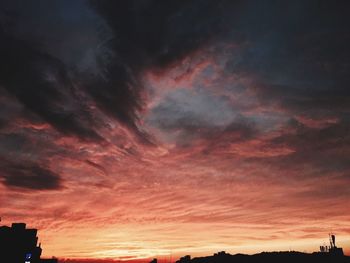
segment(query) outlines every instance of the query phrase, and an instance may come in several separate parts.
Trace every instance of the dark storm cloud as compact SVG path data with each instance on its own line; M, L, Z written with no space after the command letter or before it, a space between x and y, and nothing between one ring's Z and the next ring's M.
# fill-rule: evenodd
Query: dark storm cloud
M270 106L276 110L282 111L287 115L301 115L311 118L343 117L349 114L350 97L349 88L350 78L348 73L350 69L349 58L350 31L346 25L350 24L350 18L344 10L348 10L349 2L341 1L334 3L322 1L294 1L290 3L281 3L277 1L240 1L230 2L220 1L210 12L206 1L192 1L176 4L176 9L165 3L169 9L165 19L161 16L156 16L157 12L162 6L156 1L131 3L128 8L120 8L120 10L130 10L125 16L119 15L113 18L111 8L103 12L114 29L116 37L130 41L127 47L120 48L125 51L125 61L134 61L133 56L137 54L139 65L142 57L154 59L144 61L148 67L155 69L160 66L166 66L173 61L165 49L179 58L183 55L189 55L192 51L207 45L214 47L223 43L235 44L238 46L230 51L224 50L224 75L229 78L233 75L252 80L245 88L256 95L261 108ZM182 135L178 140L206 136L210 131L217 132L217 118L203 117L208 116L213 112L232 113L247 110L237 105L221 109L226 102L222 100L217 104L215 96L197 103L196 99L187 99L191 97L199 98L201 94L189 94L174 101L167 96L151 111L150 123L167 132L172 131ZM210 17L211 24L202 23L201 16L196 16L194 11L195 7L202 15ZM151 25L150 21L163 26L156 32L146 26ZM257 130L266 129L261 123L268 125L266 120L260 121L261 116L257 116L258 121ZM136 46L140 52L128 56L132 46ZM148 7L152 16L141 15ZM197 44L187 46L187 41L193 41ZM194 17L193 23L189 23L189 17ZM235 83L227 83L228 87ZM226 119L224 126L229 124ZM190 109L186 105L193 105ZM116 51L121 46L116 46ZM153 37L153 33L158 37ZM218 48L217 53L221 52Z
M68 65L79 68L79 70L90 69L96 70L96 60L95 56L98 51L95 47L101 43L100 37L103 37L103 33L97 31L104 26L91 9L87 5L85 0L80 0L72 1L66 0L54 1L36 0L33 2L18 0L3 0L0 5L1 7L1 21L5 28L21 40L29 40L39 45L41 50L46 52L53 56L58 58Z
M207 1L96 1L89 5L100 14L100 18L89 9L86 1L77 1L73 5L68 1L59 1L49 4L45 1L37 1L34 5L17 1L3 1L1 19L2 27L1 36L2 42L1 51L3 55L2 64L1 86L14 96L30 110L39 115L57 129L66 134L79 136L85 139L99 140L99 136L93 128L93 124L88 112L75 96L72 81L78 81L81 85L79 92L87 93L101 110L130 128L148 141L148 136L138 128L138 116L143 107L142 84L140 77L144 70L164 67L176 62L185 56L199 48L221 30L223 7L224 1L217 2ZM67 108L67 96L76 107L73 109ZM74 67L80 74L69 74ZM103 21L107 23L108 27L104 26ZM98 38L103 34L103 39ZM70 79L74 75L75 80Z
M99 136L94 130L90 128L92 121L91 117L86 109L79 105L78 98L74 98L73 86L64 65L57 59L39 50L28 42L22 41L15 38L3 30L0 30L0 54L1 58L0 67L0 86L19 101L29 110L35 113L58 130L69 135L77 135L83 139L96 140L100 140ZM69 108L68 104L69 100L76 103L73 108Z
M62 153L62 150L56 147L54 148L51 141L45 141L36 135L39 135L34 130L18 130L18 133L12 133L0 132L0 182L7 187L12 188L24 188L35 190L46 190L61 189L61 185L62 181L60 175L45 166L50 163L50 156Z
M61 61L45 52L31 42L18 39L5 28L0 28L0 54L1 58L0 65L0 88L1 104L0 115L2 130L0 134L0 143L1 147L0 154L0 182L8 188L16 188L36 190L49 190L62 189L60 175L41 164L47 157L47 152L60 152L58 148L52 150L52 141L46 141L53 136L48 136L52 130L36 130L30 126L49 124L64 135L75 136L87 141L101 141L100 137L91 126L93 122L89 113L79 101L65 67ZM12 129L16 129L19 133L7 133ZM27 128L19 127L28 124ZM8 161L10 159L18 161ZM44 153L45 149L49 151Z
M328 2L324 1L296 1L285 3L274 1L247 1L243 4L239 5L232 20L232 29L227 36L222 36L217 40L237 43L239 48L233 50L228 58L225 67L225 74L229 75L234 74L253 81L246 88L254 92L257 96L260 107L277 110L292 119L296 116L306 120L295 120L284 128L286 132L268 143L275 145L286 146L294 152L284 156L276 157L261 161L284 170L296 170L301 169L302 165L313 167L316 176L326 175L333 172L345 172L349 167L349 148L350 142L348 136L350 129L349 117L350 109L350 74L350 51L348 47L350 42L350 19L345 10L349 10L350 5L349 1Z
M349 60L350 54L348 46L350 42L349 25L350 19L345 10L349 9L350 5L348 1L329 2L325 1L296 1L285 3L274 1L247 1L247 4L242 6L238 15L234 20L232 33L228 38L242 43L242 49L232 56L227 65L228 72L246 75L253 75L257 82L256 88L263 103L278 102L283 108L298 112L312 110L311 114L318 114L317 110L330 111L349 111L350 93L348 86L350 82L349 72L350 68Z
M42 167L35 163L22 162L22 163L9 162L4 160L2 160L0 164L1 169L0 174L0 180L5 186L9 187L13 187L26 189L37 190L53 190L61 188L61 179L59 175L53 172L49 168Z
M82 71L87 68L94 68L95 72L88 71L81 75L74 75L82 85L78 92L88 93L101 110L143 135L138 126L138 116L144 105L142 92L143 86L140 77L145 70L158 70L173 64L204 46L222 42L230 42L242 44L237 54L233 54L226 66L227 73L254 75L257 79L256 87L262 103L276 101L283 107L296 111L317 110L348 110L349 92L347 87L349 66L348 62L349 52L347 46L349 39L347 25L349 19L345 12L349 4L340 0L337 4L320 1L296 2L285 4L274 1L209 1L205 0L181 1L168 1L147 0L143 1L90 1L90 11L86 1L78 1L71 6L68 1L54 2L54 9L44 1L38 1L36 5L26 5L27 14L20 6L20 2L7 1L3 22L1 51L4 55L2 61L1 85L31 110L39 115L61 132L95 140L99 138L87 109L75 98L74 89L65 63ZM103 40L98 40L96 28L90 32L87 28L98 25L103 29L103 20L108 25ZM79 31L85 32L80 39L87 39L82 46L74 36ZM74 108L66 108L67 97L73 100ZM38 19L40 13L51 14ZM94 14L93 9L100 15ZM10 28L14 30L4 32Z
M100 110L129 128L146 141L150 141L139 119L145 105L142 78L146 71L161 72L168 67L176 67L183 59L204 48L213 47L214 53L220 53L218 46L223 43L236 44L238 48L231 52L225 50L224 78L234 74L239 77L252 79L252 85L244 88L255 91L261 106L276 105L288 115L302 115L308 117L335 117L342 120L348 118L350 101L349 84L349 18L346 12L349 2L295 1L287 4L276 1L214 1L204 0L182 1L142 0L138 1L76 1L54 1L52 5L45 1L41 1L21 7L21 3L9 1L1 14L0 45L0 91L8 97L8 101L19 101L25 110L17 113L29 122L37 122L32 113L66 136L75 136L88 141L103 141L99 134L103 120L94 111ZM145 122L166 132L180 134L179 141L193 138L208 139L209 143L213 141L225 147L227 142L243 141L256 137L267 130L268 122L259 115L244 116L244 109L229 102L228 96L221 96L208 92L194 94L179 92L172 98L166 97L154 108L150 110L153 115ZM271 144L285 144L301 151L308 140L314 138L315 130L299 131L297 136L282 137ZM11 118L11 105L7 105L0 115L0 127L6 127L15 117ZM341 136L349 126L348 122L342 122L343 127L328 133L322 130L323 142L334 136ZM334 142L338 148L340 142Z
M143 84L139 80L140 74L145 70L162 68L178 61L185 56L201 47L205 43L220 29L221 20L222 2L204 1L155 1L91 1L92 5L105 20L112 30L113 34L107 46L110 51L110 60L103 65L103 78L92 81L88 91L95 99L99 106L112 116L117 116L120 121L135 129L135 122L138 118L137 114L143 106L141 93Z
M223 12L230 4L228 1L220 1L214 2L205 0L199 1L173 1L148 0L144 1L91 1L93 7L102 15L113 30L115 39L112 40L111 46L118 54L121 60L134 69L141 68L147 66L167 66L168 64L180 59L192 51L198 48L218 33L217 31L223 23L221 16ZM226 6L222 5L226 2Z

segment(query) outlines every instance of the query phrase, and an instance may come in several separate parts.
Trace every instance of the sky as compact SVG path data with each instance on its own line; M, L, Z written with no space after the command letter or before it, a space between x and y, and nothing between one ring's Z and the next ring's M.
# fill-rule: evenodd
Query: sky
M188 254L196 256L207 255L223 250L232 253L255 253L263 251L295 250L312 252L328 241L328 233L335 233L340 246L350 255L350 32L349 1L303 1L163 0L95 1L43 0L25 1L1 0L0 6L0 214L3 224L26 222L29 227L38 228L44 257L133 260L157 257L169 260Z

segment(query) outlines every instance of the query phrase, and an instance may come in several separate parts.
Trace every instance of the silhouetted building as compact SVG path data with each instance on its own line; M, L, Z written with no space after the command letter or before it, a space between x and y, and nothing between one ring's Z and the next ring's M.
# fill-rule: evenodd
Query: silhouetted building
M5 263L40 263L44 262L49 263L57 263L57 259L53 258L48 261L40 259L42 251L41 247L37 245L38 241L37 233L37 229L27 229L25 223L13 223L11 227L5 226L0 226L0 249L1 253L0 257L0 261Z
M2 253L1 258L7 260L3 262L20 263L39 263L42 250L37 244L38 239L37 236L37 229L26 229L26 225L23 223L13 223L11 227L5 226L0 226L0 245Z

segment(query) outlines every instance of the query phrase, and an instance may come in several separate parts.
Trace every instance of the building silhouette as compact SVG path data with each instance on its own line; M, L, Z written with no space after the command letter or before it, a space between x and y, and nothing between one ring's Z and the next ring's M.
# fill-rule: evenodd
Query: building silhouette
M44 263L42 262L51 263L58 263L56 258L45 260L40 258L42 252L41 245L38 245L37 229L27 229L25 223L13 223L11 227L5 226L0 226L0 240L1 262L12 263Z

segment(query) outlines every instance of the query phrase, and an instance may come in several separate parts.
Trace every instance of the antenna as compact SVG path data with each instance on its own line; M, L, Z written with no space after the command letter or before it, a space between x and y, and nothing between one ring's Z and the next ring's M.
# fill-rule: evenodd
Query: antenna
M333 244L331 234L329 234L329 236L330 248L333 248Z

